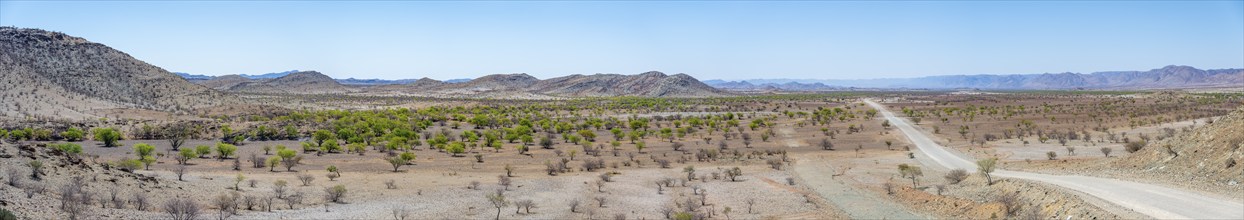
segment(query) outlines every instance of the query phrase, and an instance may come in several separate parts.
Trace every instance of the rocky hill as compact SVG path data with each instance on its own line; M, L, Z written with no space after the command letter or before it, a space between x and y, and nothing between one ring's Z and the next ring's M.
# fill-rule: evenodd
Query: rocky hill
M204 80L191 80L191 82L208 87L214 89L219 90L223 90L227 91L241 84L258 82L259 80L249 78L238 75L223 75L225 76L214 77L210 79Z
M137 59L105 45L61 33L35 29L0 27L0 101L0 116L14 118L43 118L96 119L100 117L97 112L101 110L123 108L132 108L171 112L186 112L199 108L237 102L237 98L205 87L193 84L175 74Z
M1184 132L1166 139L1150 143L1139 151L1119 160L1114 161L1112 165L1124 169L1135 169L1157 174L1182 177L1184 181L1190 181L1196 179L1213 182L1217 184L1236 186L1244 182L1244 159L1244 133L1244 108L1241 108L1208 124L1195 129L1190 132Z
M561 96L594 97L624 96L663 97L701 97L722 96L723 92L707 85L686 74L667 75L660 72L653 71L635 75L604 74L586 75L575 75L546 79L532 85L530 91L541 94Z
M609 74L574 75L541 80L526 74L498 74L485 76L459 83L442 82L425 78L409 84L377 87L372 91L396 92L418 96L455 97L520 98L594 97L630 96L653 97L706 97L725 96L730 94L704 84L692 77L684 74L667 75L656 71L633 75Z
M341 84L330 77L315 71L304 71L300 72L292 73L280 77L267 80L262 80L242 82L228 88L226 91L254 93L273 93L296 94L316 94L343 93L354 92L358 90Z

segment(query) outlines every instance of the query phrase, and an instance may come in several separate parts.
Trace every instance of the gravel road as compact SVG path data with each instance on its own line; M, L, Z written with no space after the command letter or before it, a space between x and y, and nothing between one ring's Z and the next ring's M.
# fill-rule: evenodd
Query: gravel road
M1107 178L1070 175L1055 175L999 170L995 170L993 176L1033 180L1050 183L1088 194L1157 219L1244 219L1244 204L1224 199L1216 198L1194 192L1147 184ZM904 119L898 117L881 105L871 100L864 100L867 104L876 109L892 124L903 132L919 150L939 165L952 169L961 168L973 172L978 168L969 158L950 151L934 141Z

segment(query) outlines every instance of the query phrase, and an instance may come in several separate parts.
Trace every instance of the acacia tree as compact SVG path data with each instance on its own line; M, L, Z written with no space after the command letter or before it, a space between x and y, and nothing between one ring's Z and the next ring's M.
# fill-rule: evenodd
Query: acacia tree
M987 178L988 185L993 185L991 174L995 169L996 162L997 158L989 158L987 159L981 159L976 162L978 166L978 170L981 174Z
M154 146L147 144L143 143L139 143L134 145L134 150L140 159L139 159L144 165L144 169L149 169L150 164L155 162L155 158L151 155L154 150Z
M917 182L917 178L923 175L921 168L917 166L913 165L903 164L898 165L899 172L902 177L911 179L913 184L913 188L918 186Z
M121 134L113 128L97 128L92 130L95 136L95 140L98 141L103 142L105 147L117 147L117 141L121 139Z

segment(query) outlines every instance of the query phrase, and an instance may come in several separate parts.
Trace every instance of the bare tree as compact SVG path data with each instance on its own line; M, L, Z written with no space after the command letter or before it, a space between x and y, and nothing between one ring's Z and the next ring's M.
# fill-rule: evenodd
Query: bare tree
M173 170L174 172L177 176L179 181L184 181L183 177L184 175L187 171L187 166L183 163L184 164L180 164Z
M1006 216L1008 217L1012 216L1018 212L1021 204L1018 193L1005 193L996 198L995 200L1003 205Z
M300 174L296 177L303 183L303 186L309 186L314 179L315 179L312 175L308 174Z
M84 190L85 183L83 176L74 176L67 183L59 188L59 192L61 201L61 210L68 215L68 219L78 219L89 207L92 196L90 192Z
M508 176L503 175L499 175L498 178L498 184L503 187L503 189L508 191L508 188L511 186L512 182L511 178Z
M410 212L408 209L403 206L394 206L391 211L395 220L404 220L408 218L409 218Z
M178 198L173 198L165 202L163 206L163 211L170 215L171 218L175 220L191 220L197 218L201 209L199 204L192 199L177 197Z
M493 193L487 194L486 197L489 201L497 210L496 219L500 220L499 219L501 208L505 207L509 205L509 201L507 201L504 195L504 189L498 189Z
M222 193L215 198L212 202L217 208L218 215L219 219L226 219L233 215L236 211L237 205L235 197L228 194L224 194Z
M598 196L594 198L598 203L598 207L604 208L606 201L607 198L602 196Z

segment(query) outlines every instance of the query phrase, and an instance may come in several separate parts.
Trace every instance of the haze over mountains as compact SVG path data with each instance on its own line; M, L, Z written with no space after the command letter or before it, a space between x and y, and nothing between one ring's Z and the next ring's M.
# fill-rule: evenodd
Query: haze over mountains
M1014 74L1006 75L953 75L904 78L847 80L799 79L757 79L737 81L707 80L706 83L719 88L728 89L745 89L750 87L777 86L792 83L807 85L819 83L839 87L878 88L914 88L937 89L958 89L962 88L1016 90L1020 89L1039 90L1072 89L1105 89L1109 90L1197 88L1208 87L1244 87L1244 69L1219 69L1203 70L1188 66L1169 65L1161 68L1144 71L1120 71L1096 72L1087 74L1077 73Z

